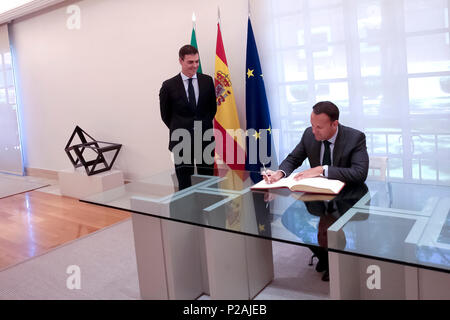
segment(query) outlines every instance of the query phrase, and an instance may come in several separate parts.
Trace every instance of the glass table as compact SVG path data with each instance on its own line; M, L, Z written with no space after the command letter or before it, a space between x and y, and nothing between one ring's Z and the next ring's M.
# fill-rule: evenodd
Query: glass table
M450 187L390 182L369 182L357 185L348 185L336 196L308 194L281 189L266 191L254 191L249 188L261 178L257 172L217 170L214 176L192 175L192 187L179 191L174 171L170 170L81 200L85 202L130 211L132 215L141 292L143 297L156 298L190 299L207 292L214 298L248 299L253 297L273 279L273 269L271 241L277 241L314 248L328 248L330 259L330 290L332 298L371 297L366 288L367 266L379 266L383 270L381 284L394 284L389 277L418 278L418 269L428 271L443 278L442 283L448 283L450 268ZM405 289L412 282L404 280L399 285L402 289L394 294L412 296ZM149 275L148 269L155 270L154 275Z

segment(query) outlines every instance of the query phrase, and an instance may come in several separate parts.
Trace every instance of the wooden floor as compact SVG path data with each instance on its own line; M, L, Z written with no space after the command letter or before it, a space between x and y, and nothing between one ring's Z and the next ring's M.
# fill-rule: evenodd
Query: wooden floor
M7 267L46 252L51 249L68 242L130 217L129 213L123 211L102 207L80 202L75 199L37 191L32 191L0 199L0 269Z

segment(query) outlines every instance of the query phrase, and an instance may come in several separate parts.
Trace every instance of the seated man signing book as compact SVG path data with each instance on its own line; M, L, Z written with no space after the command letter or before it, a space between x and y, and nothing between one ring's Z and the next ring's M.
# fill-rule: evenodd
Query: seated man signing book
M297 180L321 176L342 181L346 183L360 183L365 181L368 173L369 159L366 147L366 141L365 134L355 129L339 124L339 110L334 103L327 101L323 101L314 105L311 115L311 127L308 127L304 132L300 142L288 156L282 162L277 171L267 170L263 177L267 183L274 183L284 177L288 177L295 169L302 165L303 162L307 157L312 168L298 173L293 178Z
M293 175L296 180L321 176L331 179L339 180L345 183L361 183L365 181L368 173L369 159L367 151L365 134L355 129L339 124L339 110L336 105L328 101L315 104L311 116L311 126L305 130L300 142L281 164L278 171L267 170L263 176L267 183L275 183L283 177L287 177L308 158L311 168ZM315 271L324 272L322 280L329 281L328 253L326 247L309 247L319 259Z

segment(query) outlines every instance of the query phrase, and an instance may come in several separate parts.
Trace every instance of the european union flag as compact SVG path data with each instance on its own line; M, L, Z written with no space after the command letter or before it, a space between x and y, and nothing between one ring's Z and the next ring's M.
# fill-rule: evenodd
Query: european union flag
M247 140L246 138L247 146L246 169L259 172L263 166L268 167L272 165L276 166L276 158L272 156L272 129L268 104L260 62L250 19L249 17L248 22L247 51L246 60L246 96ZM254 182L261 180L260 174L254 174L250 176Z

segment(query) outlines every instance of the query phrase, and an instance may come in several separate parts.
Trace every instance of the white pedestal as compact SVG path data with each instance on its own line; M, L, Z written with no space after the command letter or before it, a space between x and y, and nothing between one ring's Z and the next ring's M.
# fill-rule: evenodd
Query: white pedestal
M252 299L266 286L273 280L274 276L272 249L272 242L268 240L211 229L205 229L206 254L208 267L209 284L209 288L211 299L218 300L228 299L239 300L245 300Z
M202 227L195 226L144 215L133 213L132 217L140 292L142 299L176 299L189 300L197 298L207 291L204 287L205 269L202 263L202 240ZM163 216L170 216L170 204L137 197L131 197L130 202L131 209L140 212L154 213Z
M89 176L88 176L83 168L72 169L72 168L59 171L58 173L60 190L62 195L79 199L98 193L121 186L124 182L122 171L116 170L112 170Z
M336 253L329 251L330 271L330 297L333 299L361 299L366 300L387 299L404 300L441 299L446 300L450 299L450 275L444 272L440 272L388 262ZM372 283L374 273L367 271L369 266L375 266L379 268L379 287L369 286L368 282Z
M198 298L204 292L202 280L203 279L200 252L199 233L202 231L200 227L133 213L132 218L140 292L142 299L150 299L154 300L165 299L175 299L190 300Z

